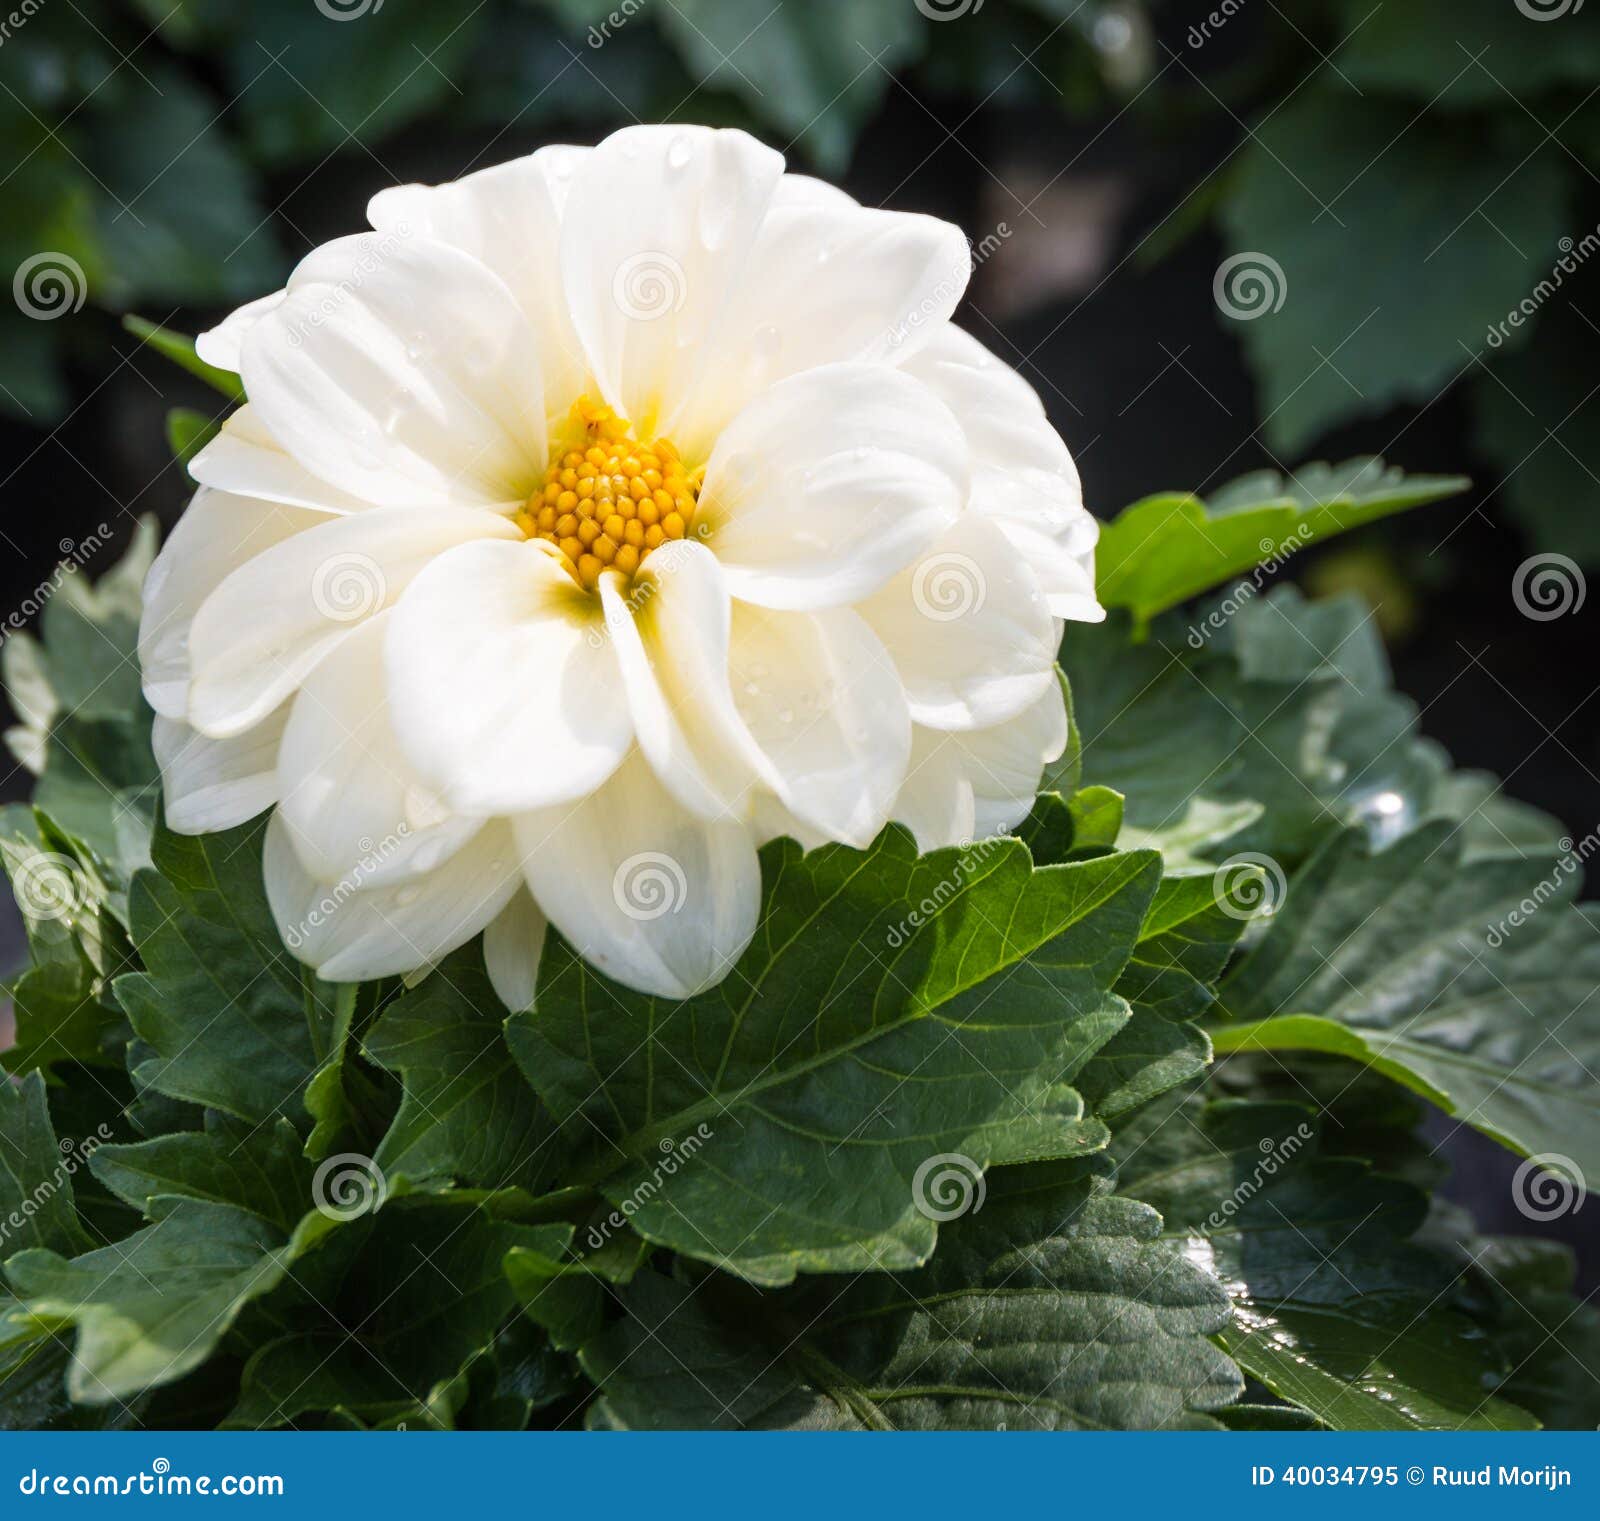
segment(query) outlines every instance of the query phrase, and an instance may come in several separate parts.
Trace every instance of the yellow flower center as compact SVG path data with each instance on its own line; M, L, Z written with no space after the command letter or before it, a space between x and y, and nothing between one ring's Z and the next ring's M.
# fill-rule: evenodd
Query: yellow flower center
M691 531L702 472L687 470L672 442L664 438L646 442L631 437L628 423L605 406L584 395L573 405L566 425L552 447L551 462L543 484L518 513L515 520L529 537L546 540L558 547L574 579L591 591L608 567L630 578L646 556L665 541L682 538Z

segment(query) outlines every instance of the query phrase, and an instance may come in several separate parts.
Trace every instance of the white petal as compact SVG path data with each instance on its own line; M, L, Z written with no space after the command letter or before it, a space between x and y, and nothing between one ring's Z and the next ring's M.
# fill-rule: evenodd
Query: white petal
M433 873L412 882L352 891L348 884L318 882L305 872L280 816L274 815L266 832L263 871L268 899L286 945L300 959L331 981L358 981L405 974L428 967L484 929L502 910L519 886L514 850L506 825L495 821Z
M463 507L432 510L380 509L322 520L248 560L219 583L196 612L190 632L189 655L193 671L187 717L196 728L216 738L236 734L264 719L357 624L391 604L421 568L448 549L479 538L520 538L514 524L495 514Z
M483 817L452 814L404 760L389 719L384 660L385 626L394 615L384 612L360 625L310 673L293 699L278 758L279 815L303 864L312 877L362 888L402 881L434 870L481 829Z
M830 210L860 206L859 202L839 187L815 177L787 171L781 178L772 198L771 207L785 209L807 206L819 207Z
M560 228L569 189L593 150L562 145L542 148L530 155L437 186L403 185L381 190L368 205L368 219L377 231L420 236L464 250L499 276L515 296L536 338L544 377L547 411L563 412L582 392L588 366L570 316L560 273Z
M1066 709L1059 682L1054 682L1042 698L1016 717L987 729L947 732L917 728L905 784L892 815L912 828L922 851L1010 832L1031 812L1044 766L1061 754L1068 739Z
M453 504L488 506L524 501L541 478L547 462L541 370L533 332L505 282L472 257L446 245L390 232L340 238L313 251L291 275L285 300L253 326L244 341L241 372L252 405L271 434L313 474L358 497L386 506Z
M204 362L220 369L237 373L240 368L240 355L244 337L261 317L275 309L283 301L286 291L280 290L256 299L238 308L215 327L199 334L195 340L195 353Z
M811 613L776 612L746 604L734 604L730 658L735 703L741 718L767 759L772 789L798 819L835 840L865 847L883 826L904 777L912 727L901 682L883 646L862 618L847 608Z
M144 694L155 711L168 717L183 718L189 699L191 624L203 603L229 574L264 551L307 529L329 520L325 514L203 488L196 493L149 570L144 587L138 646Z
M807 852L830 843L828 836L799 819L787 809L775 794L763 792L757 795L750 825L752 836L758 847L781 836L797 840Z
M484 930L483 952L487 974L497 995L510 1011L517 1012L530 1008L534 1002L538 971L548 922L526 887L517 890L507 905Z
M335 514L367 509L371 503L341 491L310 473L282 448L265 426L256 410L247 404L228 416L217 435L189 461L189 473L199 482L239 494Z
M235 737L222 740L207 739L186 724L157 714L152 727L152 745L161 772L164 812L168 827L180 834L200 834L230 829L251 819L277 802L277 754L288 712L287 705L255 727Z
M1010 542L1013 552L1033 573L1055 618L1094 623L1104 621L1106 613L1096 597L1094 543L1098 536L1098 522L1088 519L1094 530L1086 548L1074 548L1071 543L1052 538L1014 518L995 517L990 520Z
M690 541L667 542L646 558L631 588L613 574L601 578L607 633L615 646L638 742L661 781L685 807L705 818L748 816L761 759L735 709L729 676L730 603L720 566L708 549Z
M577 329L604 398L645 437L671 433L677 409L689 396L710 351L708 344L742 271L783 168L783 158L741 131L677 126L646 126L620 130L596 147L569 196L562 228L561 271Z
M777 608L815 608L851 604L870 594L921 554L955 521L968 493L967 451L960 428L946 407L918 382L887 366L825 365L783 381L753 400L723 432L708 465L695 523L724 566L733 597Z
M770 207L693 398L674 425L673 437L692 458L711 443L744 402L784 377L831 362L891 362L915 351L943 326L963 293L972 268L969 247L960 228L932 217L879 210L803 196L797 202L792 191Z
M975 800L963 753L955 734L919 727L915 729L905 781L892 809L894 819L912 829L919 851L925 853L952 845L970 843L975 836Z
M525 876L542 910L583 958L623 984L658 997L686 998L720 981L744 949L754 932L760 898L760 873L755 848L745 828L733 822L707 822L682 809L664 790L637 749L603 788L576 804L522 815L513 822Z
M981 729L1015 716L1055 684L1056 625L1037 579L998 526L969 513L948 530L930 552L857 608L883 641L903 679L912 718L916 723L942 729Z
M1093 622L1104 616L1093 596L1093 556L1099 525L1084 506L1078 473L1064 442L1049 423L1036 393L1018 374L971 337L948 324L904 367L935 391L959 419L970 445L972 458L971 510L999 521L1009 532L1014 526L1051 541L1057 550L1048 554L1021 536L1017 542L1033 563L1057 616Z
M967 757L967 770L974 791L976 837L982 838L1010 831L1024 820L1033 806L1044 767L1062 754L1068 739L1068 722L1062 690L1058 681L1029 709L1005 723L958 736Z
M471 543L440 557L412 582L391 619L386 652L392 722L412 763L457 812L495 814L568 801L592 791L615 770L632 740L632 725L596 600L581 589L539 541Z

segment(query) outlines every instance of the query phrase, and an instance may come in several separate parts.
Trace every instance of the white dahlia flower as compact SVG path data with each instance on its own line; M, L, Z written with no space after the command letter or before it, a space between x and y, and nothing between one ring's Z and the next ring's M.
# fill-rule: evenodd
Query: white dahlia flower
M303 258L284 289L243 307L198 341L202 358L240 375L248 400L190 465L200 488L149 575L140 649L171 828L196 833L234 826L269 808L265 884L287 945L328 979L418 973L481 931L494 985L512 1008L529 1005L547 921L610 976L648 993L682 997L719 981L754 934L760 896L757 845L779 834L864 847L890 819L907 823L924 850L1014 828L1067 735L1054 661L1062 619L1096 619L1091 519L1072 463L1029 385L948 321L969 276L969 249L959 229L935 219L864 208L738 131L642 126L587 149L556 146L443 186L385 189L368 207L373 231L332 241Z

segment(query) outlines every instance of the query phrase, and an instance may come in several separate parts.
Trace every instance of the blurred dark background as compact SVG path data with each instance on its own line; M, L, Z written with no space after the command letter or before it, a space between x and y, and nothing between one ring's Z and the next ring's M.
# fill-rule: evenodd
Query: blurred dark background
M443 180L557 140L591 141L634 119L742 124L870 204L930 212L961 224L980 260L960 321L1033 381L1081 465L1088 502L1101 517L1161 488L1206 492L1259 467L1377 453L1410 470L1472 475L1469 494L1297 558L1287 573L1315 592L1357 586L1376 605L1401 685L1420 705L1422 731L1561 819L1575 841L1600 828L1600 677L1583 576L1600 554L1600 6L1549 0L610 0L23 0L0 24L0 269L13 283L0 305L0 549L6 609L24 606L63 551L107 522L116 532L88 572L108 566L140 513L172 522L188 493L163 432L172 405L219 411L216 398L122 330L129 311L189 333L269 288L315 243L360 227L367 196L394 182ZM1457 1172L1449 1191L1492 1229L1530 1229L1511 1209L1505 1153L1440 1124ZM1554 619L1527 618L1512 595L1517 570L1532 556L1560 556L1574 607ZM1586 1244L1588 1281L1600 1274L1600 1206L1548 1226ZM31 778L7 759L0 797L25 797Z

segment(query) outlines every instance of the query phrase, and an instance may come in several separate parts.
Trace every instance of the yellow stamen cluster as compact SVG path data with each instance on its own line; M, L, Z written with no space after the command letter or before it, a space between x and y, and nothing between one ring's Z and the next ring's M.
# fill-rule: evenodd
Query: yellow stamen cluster
M689 473L669 439L641 442L631 437L628 424L607 407L585 396L574 404L563 436L556 442L545 481L515 519L526 534L556 544L576 581L591 591L608 567L631 577L647 554L668 540L683 538L691 528L699 485L699 472Z

